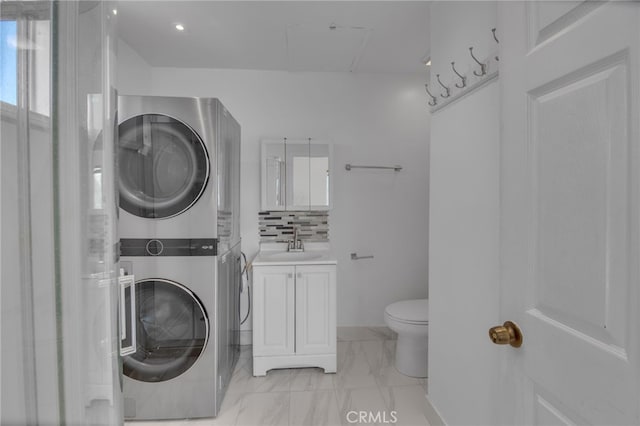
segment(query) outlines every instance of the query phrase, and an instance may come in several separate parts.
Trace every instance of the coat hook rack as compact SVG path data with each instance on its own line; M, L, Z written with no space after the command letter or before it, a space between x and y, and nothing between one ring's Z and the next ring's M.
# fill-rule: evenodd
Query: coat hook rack
M453 73L452 79L448 82L449 87L445 86L440 78L440 74L436 75L437 81L443 88L437 100L437 106L429 102L431 114L437 113L451 104L493 81L498 77L499 69L499 64L496 49L490 50L489 54L480 61L473 51L475 47L471 46L469 49L469 53L475 63L471 62L470 69L462 73L456 68L456 62L450 62ZM495 42L499 43L495 27L492 31ZM427 90L435 102L435 97ZM432 91L434 83L436 82L432 82Z
M479 77L485 76L487 72L486 69L486 64L483 63L478 60L473 53L473 47L469 47L470 54L473 59L480 67L480 73L476 72L478 71L473 71L473 74Z
M461 84L455 83L455 87L459 88L461 89L466 87L466 76L460 74L455 68L455 62L451 62L451 65L454 73L461 79Z
M425 84L425 88L426 92L431 99L430 103L429 101L428 104L428 105L432 106L436 106L437 104L437 98L432 94L430 92L428 88L428 84Z
M445 94L440 94L441 97L446 99L450 97L450 88L446 86L441 82L440 78L440 74L438 74L436 75L438 83L445 89Z
M499 41L496 35L496 28L494 28L490 31L492 31L493 37L497 44L499 44ZM499 57L497 54L495 57L496 62L497 61L499 61Z

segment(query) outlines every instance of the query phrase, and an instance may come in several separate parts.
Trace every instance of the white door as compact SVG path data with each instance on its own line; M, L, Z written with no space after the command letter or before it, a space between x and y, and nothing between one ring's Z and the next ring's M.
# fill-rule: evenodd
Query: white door
M271 355L286 355L295 353L295 289L294 266L261 266L254 268L253 285L254 294L253 321L254 326L253 335L253 352L254 356Z
M296 354L321 354L336 353L336 301L336 278L335 265L315 265L311 266L296 266Z
M639 112L639 74L640 4L624 2L599 3L574 1L570 2L501 2L499 15L501 95L503 133L501 143L501 320L512 320L521 326L525 342L520 349L505 347L497 351L503 362L499 379L503 392L500 407L503 423L550 424L639 424L639 362L640 237Z

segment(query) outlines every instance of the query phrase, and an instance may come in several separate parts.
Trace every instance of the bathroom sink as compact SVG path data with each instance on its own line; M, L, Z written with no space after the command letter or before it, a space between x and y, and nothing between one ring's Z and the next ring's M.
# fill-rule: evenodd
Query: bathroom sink
M322 253L312 252L277 252L272 254L263 253L261 257L265 260L270 261L301 261L319 259L324 255Z

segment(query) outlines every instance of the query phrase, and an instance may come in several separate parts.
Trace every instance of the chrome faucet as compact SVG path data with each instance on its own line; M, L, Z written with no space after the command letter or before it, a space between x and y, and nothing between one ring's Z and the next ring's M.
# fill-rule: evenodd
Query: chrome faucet
M302 240L298 238L298 228L294 226L294 230L293 239L288 241L288 246L287 250L290 252L300 252L304 251L304 246Z

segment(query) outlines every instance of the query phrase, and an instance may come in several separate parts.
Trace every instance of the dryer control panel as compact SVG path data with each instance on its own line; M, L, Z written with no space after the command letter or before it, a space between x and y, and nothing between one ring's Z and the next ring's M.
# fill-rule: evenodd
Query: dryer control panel
M217 256L217 238L211 238L181 239L168 238L164 239L120 239L120 256L126 256Z

